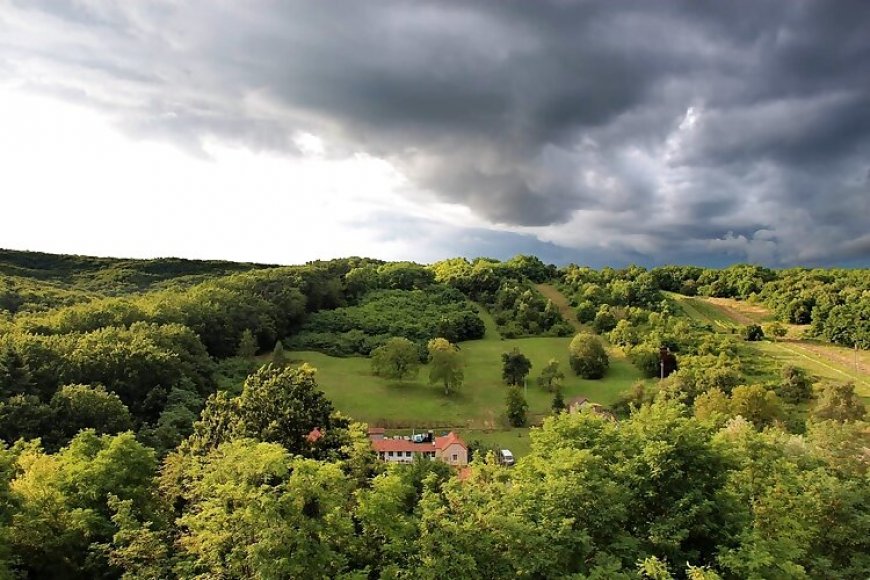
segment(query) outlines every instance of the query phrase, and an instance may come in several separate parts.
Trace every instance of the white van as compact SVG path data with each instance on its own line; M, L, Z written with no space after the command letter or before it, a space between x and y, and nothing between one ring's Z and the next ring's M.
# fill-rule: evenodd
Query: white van
M500 464L507 466L513 466L515 463L515 459L511 451L507 449L500 449L498 458Z

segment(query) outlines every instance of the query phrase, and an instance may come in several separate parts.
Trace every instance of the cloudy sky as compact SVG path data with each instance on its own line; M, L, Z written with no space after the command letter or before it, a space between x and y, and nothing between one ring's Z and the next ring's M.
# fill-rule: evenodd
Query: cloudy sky
M577 1L248 1L0 0L0 247L131 257L176 256L286 263L350 255L429 261L456 255L505 257L533 252L548 261L606 265L674 263L723 264L744 260L769 265L870 265L870 2L796 0L583 2Z

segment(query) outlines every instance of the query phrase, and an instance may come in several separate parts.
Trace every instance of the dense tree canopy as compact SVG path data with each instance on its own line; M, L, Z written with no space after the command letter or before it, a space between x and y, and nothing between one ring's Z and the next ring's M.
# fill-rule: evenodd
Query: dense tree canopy
M447 260L429 266L354 258L287 267L176 260L118 260L0 251L0 578L596 578L867 578L870 574L870 484L866 454L870 439L861 383L821 382L810 372L757 356L759 345L740 341L737 327L715 329L682 313L672 293L740 299L767 305L781 322L805 325L787 332L866 349L868 279L867 270L780 270L743 265L718 270L684 266L592 270L575 265L559 270L535 258ZM478 445L474 465L460 473L438 460L387 466L372 450L366 427L338 414L319 386L314 371L288 352L280 365L258 366L276 343L348 355L401 351L389 372L405 377L428 355L429 381L448 394L462 387L469 348L456 343L485 335L479 303L491 313L503 337L572 333L556 307L534 286L542 282L559 287L577 311L577 319L606 335L578 334L571 343L570 364L583 377L602 376L608 367L605 338L650 377L659 377L663 352L674 360L664 380L638 380L612 408L619 420L603 412L564 413L558 358L541 368L540 387L553 391L553 415L538 425L540 405L530 415L528 404L544 393L506 392L506 420L527 427L531 448L511 469L496 464L493 442ZM476 398L468 387L453 398L429 391L438 406ZM498 352L511 349L495 342L491 366L498 383Z
M485 330L484 325L472 306L460 292L442 285L424 290L379 290L366 294L356 305L318 312L310 316L299 332L289 341L294 348L319 350L339 356L355 354L367 355L393 337L402 337L417 343L421 352L425 352L425 345L428 340L438 337L446 338L452 342L481 338Z
M330 402L317 387L314 369L306 364L297 368L266 365L250 376L245 382L241 395L231 398L223 391L209 398L202 415L202 420L196 424L191 442L194 449L212 449L225 442L240 438L251 438L260 441L278 443L292 453L308 457L320 457L340 447L345 441L348 422L337 415ZM321 434L316 438L309 436L316 430Z

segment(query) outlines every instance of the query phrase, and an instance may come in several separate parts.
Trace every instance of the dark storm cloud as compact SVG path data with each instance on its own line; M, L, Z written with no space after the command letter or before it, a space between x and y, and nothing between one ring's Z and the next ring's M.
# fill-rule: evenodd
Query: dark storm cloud
M13 34L0 35L0 68L43 90L70 95L113 112L129 132L172 139L193 150L208 136L238 141L249 147L293 151L296 131L323 136L335 156L361 151L387 159L407 175L419 190L468 207L494 224L521 228L562 246L669 262L685 257L719 261L722 254L774 264L869 259L866 241L870 208L870 3L865 1L593 2L552 1L422 2L389 1L124 3L33 1L15 3L6 22Z

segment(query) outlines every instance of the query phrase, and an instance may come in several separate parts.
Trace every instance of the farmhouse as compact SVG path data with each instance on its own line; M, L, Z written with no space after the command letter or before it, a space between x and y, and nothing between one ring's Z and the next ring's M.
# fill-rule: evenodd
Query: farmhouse
M569 413L579 413L585 410L586 411L594 413L610 421L616 422L616 416L601 405L590 401L586 397L578 396L568 401L566 406Z
M567 409L569 413L575 413L579 412L584 407L589 404L587 397L579 396L571 399L567 402Z
M418 441L404 438L386 438L382 429L369 429L369 436L373 448L381 459L387 462L402 463L412 463L417 456L434 460L439 460L453 466L461 467L468 464L468 448L464 441L452 431L444 436L422 438Z

